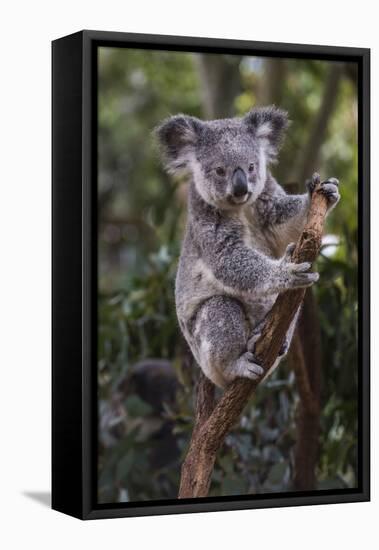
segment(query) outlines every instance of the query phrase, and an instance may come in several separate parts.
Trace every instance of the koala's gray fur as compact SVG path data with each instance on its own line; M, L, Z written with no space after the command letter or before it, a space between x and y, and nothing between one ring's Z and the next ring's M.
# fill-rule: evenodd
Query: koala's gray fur
M287 113L274 107L254 109L242 118L207 121L184 115L176 115L164 121L157 130L167 168L170 173L186 173L190 175L188 219L176 280L176 306L180 327L197 361L205 374L218 386L224 387L237 377L259 378L263 373L254 356L254 344L258 337L266 316L280 291L301 287L308 287L318 280L318 273L309 273L310 263L297 264L291 263L291 254L306 220L312 189L311 184L306 194L289 196L270 174L269 165L275 161L288 122ZM338 180L331 178L323 183L323 190L332 208L339 200ZM274 367L287 352L296 322L296 318L287 335L286 344Z

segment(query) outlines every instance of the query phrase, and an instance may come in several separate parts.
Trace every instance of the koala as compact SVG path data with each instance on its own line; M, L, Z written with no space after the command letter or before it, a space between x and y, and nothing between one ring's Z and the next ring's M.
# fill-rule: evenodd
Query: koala
M304 227L315 182L309 182L305 194L288 195L271 174L270 167L275 162L289 121L287 113L275 106L255 108L242 117L207 121L181 114L165 119L156 130L166 168L170 174L186 174L189 178L188 211L187 224L176 277L175 296L177 315L180 327L197 362L205 374L216 386L224 388L239 376L255 380L263 378L264 372L254 354L255 343L259 337L267 315L280 292L290 289L310 287L320 276L310 270L310 263L293 264L291 257L295 244ZM331 178L321 183L330 211L340 199L338 179ZM286 336L286 341L273 367L277 366L288 350L296 323L297 314Z

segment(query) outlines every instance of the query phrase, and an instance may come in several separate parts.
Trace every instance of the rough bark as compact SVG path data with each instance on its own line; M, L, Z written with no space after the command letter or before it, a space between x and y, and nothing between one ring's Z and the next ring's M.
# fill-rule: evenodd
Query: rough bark
M260 381L253 381L241 378L234 381L226 390L213 409L214 393L211 404L203 402L209 398L202 390L198 400L198 409L195 426L187 455L183 464L179 494L179 498L185 498L204 497L208 494L212 472L217 453L227 434L238 420L244 408ZM255 353L259 362L266 373L274 363L284 342L286 333L295 314L304 297L305 289L295 289L280 294L268 316L260 338L256 344ZM327 207L326 199L319 191L318 184L312 198L306 225L293 254L293 261L300 262L308 261L313 262L317 257L320 248L323 228Z

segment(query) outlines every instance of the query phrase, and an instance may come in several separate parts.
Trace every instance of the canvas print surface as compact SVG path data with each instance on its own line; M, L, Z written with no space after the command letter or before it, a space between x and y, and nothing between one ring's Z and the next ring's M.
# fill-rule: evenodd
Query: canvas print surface
M97 383L98 391L97 494L98 504L174 499L180 496L221 497L351 489L358 487L358 220L358 76L356 63L307 59L211 54L101 46L98 50L98 167L98 272ZM275 360L268 370L262 364L259 343L278 295L305 288L305 295L279 345ZM187 455L196 417L206 420L237 380L252 381L251 396L233 409L236 418L226 430L229 418L219 418L199 439L199 444L225 429L215 452L206 445ZM297 260L295 247L307 221L313 193L322 194L327 212L320 251L315 262Z

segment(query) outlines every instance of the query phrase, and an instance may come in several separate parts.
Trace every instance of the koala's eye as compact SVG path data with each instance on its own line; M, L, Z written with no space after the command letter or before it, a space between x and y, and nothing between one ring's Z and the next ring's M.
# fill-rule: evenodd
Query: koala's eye
M217 175L222 177L225 176L226 172L224 168L220 166L218 168L217 166L215 170Z
M255 165L254 163L250 163L248 169L248 170L251 174L255 169Z

